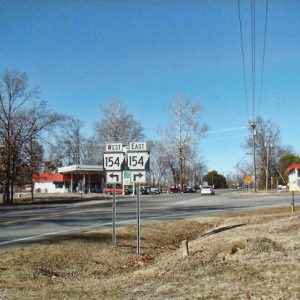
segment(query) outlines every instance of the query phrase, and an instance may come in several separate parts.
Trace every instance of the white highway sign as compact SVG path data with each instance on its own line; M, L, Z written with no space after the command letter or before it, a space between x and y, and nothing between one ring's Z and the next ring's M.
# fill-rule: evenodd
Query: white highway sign
M131 179L129 180L133 183L145 183L146 181L146 171L132 171L130 174Z
M105 146L105 151L108 152L122 152L123 150L123 144L121 143L106 143Z
M114 152L110 153L104 153L104 169L107 171L119 171L124 169L125 155L123 152Z
M138 151L146 151L147 149L147 147L146 142L130 142L129 145L129 149L127 150L135 152Z
M128 152L128 169L133 170L149 170L149 163L150 157L149 152Z
M122 179L122 172L118 171L117 172L115 171L109 171L108 173L107 171L107 175L106 182L109 183L121 183Z

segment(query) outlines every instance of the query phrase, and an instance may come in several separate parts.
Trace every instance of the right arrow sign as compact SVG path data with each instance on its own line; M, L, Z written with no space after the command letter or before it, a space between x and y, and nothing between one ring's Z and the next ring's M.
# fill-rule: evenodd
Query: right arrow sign
M146 181L146 172L144 171L132 171L130 175L131 175L131 182L134 183L145 183Z

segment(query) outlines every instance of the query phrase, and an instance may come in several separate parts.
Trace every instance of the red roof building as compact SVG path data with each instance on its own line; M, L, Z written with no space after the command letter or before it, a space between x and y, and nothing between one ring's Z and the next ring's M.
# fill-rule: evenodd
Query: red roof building
M293 163L285 171L288 176L289 182L289 190L292 191L300 191L300 164L294 163Z
M33 182L70 182L70 177L67 175L56 173L36 173L38 174L33 174L33 178L32 176Z

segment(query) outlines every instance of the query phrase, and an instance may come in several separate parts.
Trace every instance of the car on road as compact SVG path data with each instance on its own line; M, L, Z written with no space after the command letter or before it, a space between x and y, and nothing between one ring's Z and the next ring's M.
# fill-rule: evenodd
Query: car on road
M150 186L146 187L146 188L150 194L152 193L156 194L160 194L161 193L161 189L159 187L153 186Z
M168 194L178 193L182 193L182 190L180 188L176 187L170 187L167 191Z
M196 191L193 187L187 186L184 191L184 193L196 193Z
M136 194L137 188L135 187L133 192L133 186L131 186L133 185L129 186L126 188L125 189L125 195L132 195L134 193L135 196ZM145 195L149 195L149 191L146 187L142 186L140 186L140 194Z
M214 195L215 193L214 189L212 188L214 187L208 186L204 186L206 187L202 187L201 190L201 195Z

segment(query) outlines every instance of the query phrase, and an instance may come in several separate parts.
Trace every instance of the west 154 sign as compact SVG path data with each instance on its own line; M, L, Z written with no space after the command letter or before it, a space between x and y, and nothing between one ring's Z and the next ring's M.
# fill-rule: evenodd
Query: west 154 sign
M143 151L145 152L128 152L128 169L133 170L149 170L150 160L150 156L148 151Z
M125 153L121 152L113 152L111 153L104 153L104 169L108 171L119 171L124 169L125 161Z

